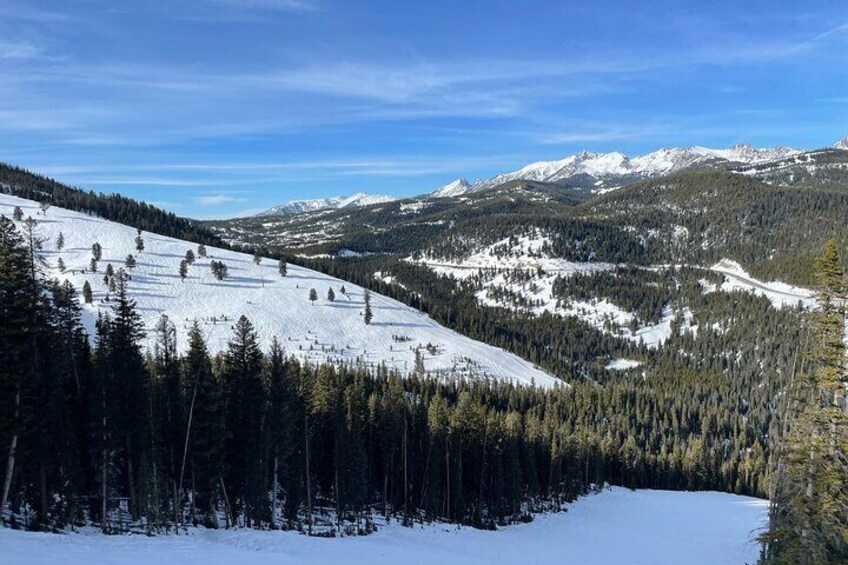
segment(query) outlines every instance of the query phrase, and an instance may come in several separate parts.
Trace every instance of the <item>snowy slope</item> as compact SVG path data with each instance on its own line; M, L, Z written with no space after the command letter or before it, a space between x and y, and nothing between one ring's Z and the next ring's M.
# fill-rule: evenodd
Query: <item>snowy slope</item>
M779 146L773 148L759 149L747 144L738 144L728 149L713 149L697 146L682 148L665 148L641 156L629 157L620 152L598 153L584 151L559 160L534 162L516 171L500 174L485 180L480 180L470 184L460 179L436 190L430 194L435 197L453 197L482 191L510 181L521 180L548 182L560 182L581 178L590 189L596 191L622 182L656 177L676 172L695 165L712 162L758 164L778 160L801 152L798 150Z
M846 136L846 137L842 139L835 143L833 147L837 149L848 150L848 136Z
M800 305L806 309L816 306L815 293L811 290L786 284L778 281L765 282L754 278L745 271L739 263L724 258L709 269L725 276L725 280L721 286L721 290L729 292L737 290L751 292L759 296L763 296L769 299L776 308L788 307L792 308Z
M459 196L467 193L472 185L465 178L459 178L441 187L433 192L432 195L438 197L448 197Z
M208 259L197 259L185 281L179 280L178 265L188 249L197 250L195 244L144 232L145 250L137 255L138 267L133 270L129 287L148 332L147 345L153 344L153 327L163 312L173 320L178 330L178 345L182 351L187 347L187 330L194 318L201 322L211 351L223 351L230 336L232 323L243 313L253 322L266 349L275 335L289 354L317 363L326 360L375 366L381 363L402 370L413 370L416 347L435 346L435 354L423 349L425 371L435 375L501 379L550 387L559 381L516 356L448 330L415 309L380 295L372 294L374 321L367 327L362 320L364 289L320 273L291 265L285 278L278 276L276 262L268 259L255 266L251 256L210 247ZM84 306L84 321L91 336L98 311L109 312L111 305L102 301L106 290L103 277L108 262L116 269L123 266L126 254L135 253L135 228L52 206L42 217L35 202L0 194L0 214L10 217L16 204L38 221L37 234L44 239L44 254L50 276L69 279L79 292L87 279L94 291L94 304ZM104 252L97 273L83 272L89 265L93 242L100 242ZM225 262L230 276L224 281L214 280L209 265L212 258ZM62 251L55 250L58 233L63 232L66 243ZM320 299L313 305L309 303L308 293L314 287ZM68 269L63 276L56 266L60 256ZM325 300L330 286L336 293L335 303ZM339 291L344 284L347 296Z
M306 200L292 200L286 204L274 207L256 215L261 216L283 216L296 214L313 211L328 209L335 209L364 206L389 202L397 198L387 195L377 195L360 192L349 196L332 197L320 199Z
M5 563L33 565L87 565L91 563L131 565L249 564L407 564L473 564L654 565L740 565L757 562L758 548L752 538L767 525L767 501L714 492L629 491L618 487L577 500L566 512L539 516L530 524L510 526L493 532L445 525L427 525L408 528L392 523L371 536L328 539L307 537L296 533L246 530L228 531L190 530L189 535L137 536L107 536L90 532L64 535L37 533L0 529L0 541Z

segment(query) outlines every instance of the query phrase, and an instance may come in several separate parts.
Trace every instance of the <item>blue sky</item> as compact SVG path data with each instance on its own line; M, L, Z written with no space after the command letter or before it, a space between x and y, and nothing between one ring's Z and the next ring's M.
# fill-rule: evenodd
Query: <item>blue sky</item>
M478 178L519 167L533 160L559 158L583 149L637 154L672 145L727 146L738 142L811 148L829 145L848 134L848 2L733 1L729 2L583 2L283 0L55 0L0 0L0 159L91 189L122 192L192 217L224 217L289 201L363 191L409 196L428 191L459 177Z

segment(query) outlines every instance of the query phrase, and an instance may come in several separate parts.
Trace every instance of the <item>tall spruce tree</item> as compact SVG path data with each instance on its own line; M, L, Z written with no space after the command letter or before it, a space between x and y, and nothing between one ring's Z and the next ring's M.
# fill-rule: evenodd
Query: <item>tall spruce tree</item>
M233 328L233 334L224 357L222 372L226 401L225 425L227 430L226 453L228 463L226 487L231 498L231 504L244 515L246 525L270 522L270 509L268 504L264 454L263 449L263 414L265 409L266 395L262 380L263 374L263 359L255 329L246 316L241 316Z
M131 514L136 518L140 517L142 508L147 505L141 501L141 462L149 454L147 438L146 414L148 404L146 398L149 377L142 357L140 341L145 336L144 327L136 308L136 303L128 295L128 274L120 268L115 275L117 290L113 314L109 327L109 345L108 358L99 360L105 364L106 392L111 410L108 415L113 427L116 454L123 485L123 494L129 498Z
M189 348L183 362L185 379L186 409L186 423L181 434L182 451L178 479L178 489L181 493L186 486L187 472L191 475L197 507L202 514L198 521L209 527L218 528L217 510L222 481L227 469L224 457L225 428L224 423L224 399L220 381L214 374L205 342L199 325L195 320L189 332Z
M780 449L780 457L774 479L777 483L772 503L770 531L764 536L767 563L782 564L820 565L848 562L848 461L845 454L848 447L848 415L846 401L846 386L848 379L845 344L846 282L836 242L830 239L825 245L823 254L816 262L817 295L820 309L813 316L814 338L806 353L807 361L793 384L787 418L789 430Z

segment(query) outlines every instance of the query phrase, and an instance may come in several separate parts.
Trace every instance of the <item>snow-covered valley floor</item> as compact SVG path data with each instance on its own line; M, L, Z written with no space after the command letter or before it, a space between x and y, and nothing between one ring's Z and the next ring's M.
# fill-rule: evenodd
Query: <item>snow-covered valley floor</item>
M311 538L291 532L191 530L189 535L135 536L106 536L96 533L56 535L0 529L0 553L8 565L138 565L201 564L205 565L328 564L483 564L502 563L560 565L740 565L756 563L758 547L752 538L766 525L767 501L716 492L675 492L613 488L575 501L567 512L537 516L533 523L506 527L494 532L444 525L429 525L406 528L393 523L366 537L333 539Z

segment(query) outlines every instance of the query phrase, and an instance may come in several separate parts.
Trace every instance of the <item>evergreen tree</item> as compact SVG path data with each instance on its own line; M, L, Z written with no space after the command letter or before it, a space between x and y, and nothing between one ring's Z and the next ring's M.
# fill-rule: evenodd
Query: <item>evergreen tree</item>
M270 523L270 510L267 497L268 487L265 481L263 443L263 415L265 408L266 396L262 382L263 358L253 326L246 317L241 316L236 324L224 358L222 373L226 400L225 424L228 433L225 445L228 463L226 487L234 507L243 512L248 526L255 521Z
M335 300L335 294L331 286L328 289L327 296L327 300L331 302Z
M87 279L83 284L82 295L83 293L83 299L86 304L91 304L93 300L92 291L91 287Z
M22 221L23 219L23 212L20 206L15 206L13 212L13 220L18 221Z
M364 314L364 320L366 325L370 325L373 318L372 307L371 309L370 292L366 289L364 296L364 303L365 307Z
M57 237L56 244L56 248L61 251L64 247L65 243L65 239L63 233L60 231Z
M144 241L142 236L142 232L141 228L137 228L137 234L135 240L135 248L138 253L141 253L144 249Z
M66 270L66 266L62 258L60 256L57 260L57 268L59 269L60 273L64 273Z
M137 261L135 257L131 254L128 254L125 260L125 267L130 270L134 269L137 265Z
M281 277L285 277L287 274L287 267L285 259L280 259L278 265L278 271Z
M97 271L97 261L93 256L90 261L89 269L92 273L96 273Z
M211 269L214 277L218 280L223 280L227 277L228 271L226 265L222 261L212 260L210 264Z
M262 258L258 250L254 252L253 257L253 261L255 265L259 265L261 262Z
M102 246L97 242L95 242L92 246L92 255L94 260L96 261L100 261L102 257Z
M180 261L179 268L179 274L181 279L184 281L188 273L188 263L186 259L184 259Z
M287 362L278 340L274 337L268 357L268 409L266 426L269 445L269 463L271 471L272 518L276 527L277 504L281 498L285 500L288 510L284 509L283 512L290 520L298 518L294 512L302 499L300 492L301 476L300 436L298 432L298 424L302 419L298 417L299 407L296 385L292 376L297 374L297 369Z
M308 295L310 302L314 305L315 301L318 299L318 295L316 290L312 287L309 291L309 295Z
M845 457L845 450L848 445L848 416L846 400L846 387L848 376L846 369L845 330L846 301L848 292L836 242L828 239L822 255L816 262L819 310L814 316L815 340L809 350L807 368L795 379L788 416L789 431L784 441L774 479L777 483L772 503L770 530L763 538L767 545L766 562L781 564L821 565L848 561L848 462Z
M200 327L195 320L189 332L189 349L184 360L184 370L187 394L189 399L187 424L181 436L187 451L197 504L202 514L201 522L208 527L218 527L216 512L221 489L220 485L227 468L224 461L224 445L225 435L222 391L219 379L215 377ZM187 459L182 458L178 477L180 493L185 487Z
M188 265L192 265L195 262L196 258L194 253L190 248L188 251L187 249L185 256L185 260Z
M135 301L130 298L127 292L128 274L120 268L115 277L117 288L116 301L113 311L114 316L108 324L108 353L106 357L97 359L104 377L109 409L107 415L112 427L113 448L122 479L122 492L130 499L130 511L137 519L147 503L141 500L142 462L149 454L149 443L145 440L148 436L146 423L148 378L141 352L140 341L145 335L142 321L136 310Z
M197 253L198 257L202 258L206 258L207 256L207 250L205 245L201 243L201 244L198 245L197 249Z

